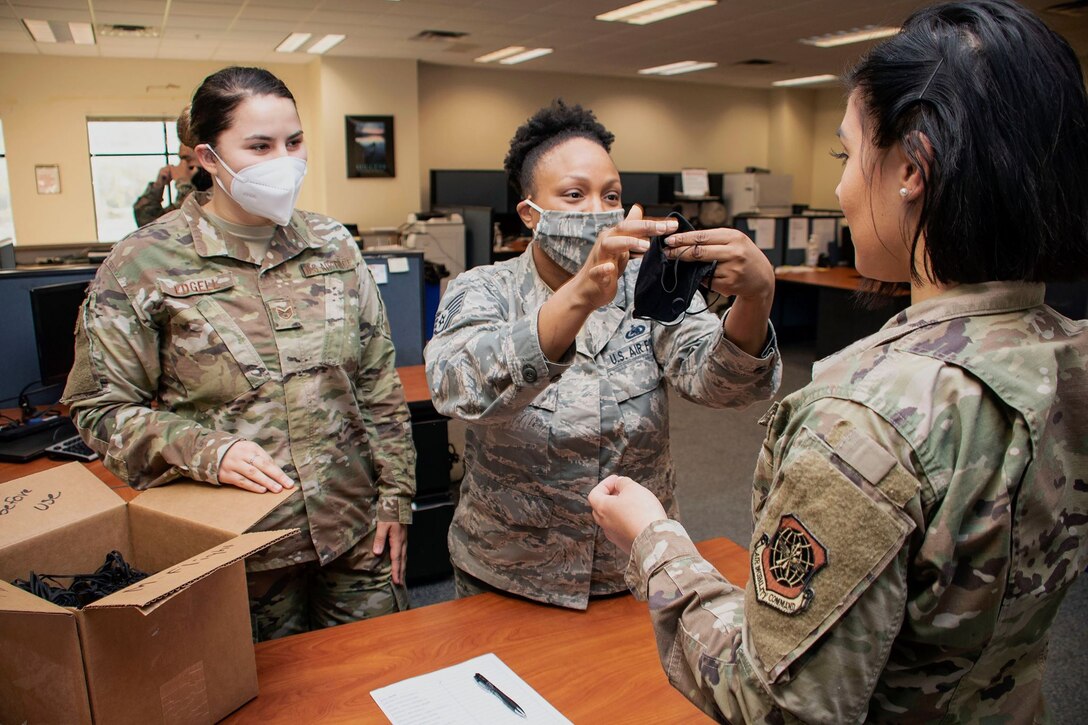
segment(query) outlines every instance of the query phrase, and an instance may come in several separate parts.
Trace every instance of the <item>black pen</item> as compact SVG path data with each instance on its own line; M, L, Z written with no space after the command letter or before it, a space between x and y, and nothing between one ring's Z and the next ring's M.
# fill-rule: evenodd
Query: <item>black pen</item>
M498 697L503 704L513 712L523 718L527 717L525 711L512 699L500 690L485 677L479 673L475 673L474 679L478 685L486 691Z

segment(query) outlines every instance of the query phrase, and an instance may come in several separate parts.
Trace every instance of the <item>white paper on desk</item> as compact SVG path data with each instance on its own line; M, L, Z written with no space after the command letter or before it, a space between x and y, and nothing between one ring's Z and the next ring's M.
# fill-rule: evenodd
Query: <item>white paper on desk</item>
M492 652L462 663L374 690L370 694L393 725L486 725L508 723L551 725L573 724L526 683ZM510 710L495 696L487 692L474 681L477 671L518 704L527 715L523 718Z
M809 218L803 217L791 217L789 220L787 249L806 249L809 235Z
M686 168L681 170L681 195L685 197L703 197L707 196L709 192L708 171L704 168Z
M821 252L826 252L829 248L830 244L835 241L837 220L836 218L820 218L812 220L812 232L817 238Z
M376 283L380 285L388 282L388 270L386 264L372 263L368 263L368 267Z
M759 249L768 250L773 250L775 247L775 219L771 218L748 218L747 222L753 241Z

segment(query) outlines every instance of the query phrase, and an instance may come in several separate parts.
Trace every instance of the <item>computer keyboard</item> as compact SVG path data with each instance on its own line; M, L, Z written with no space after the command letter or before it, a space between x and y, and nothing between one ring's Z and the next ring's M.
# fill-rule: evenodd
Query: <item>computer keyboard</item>
M45 451L50 458L60 458L65 459L69 458L84 461L92 461L97 459L98 455L84 443L82 439L77 435L63 440L46 448Z

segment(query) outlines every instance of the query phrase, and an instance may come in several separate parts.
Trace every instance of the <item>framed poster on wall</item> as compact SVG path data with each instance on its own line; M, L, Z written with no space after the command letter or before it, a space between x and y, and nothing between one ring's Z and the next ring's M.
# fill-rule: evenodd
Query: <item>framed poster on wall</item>
M346 116L346 140L347 178L376 177L395 177L394 116Z

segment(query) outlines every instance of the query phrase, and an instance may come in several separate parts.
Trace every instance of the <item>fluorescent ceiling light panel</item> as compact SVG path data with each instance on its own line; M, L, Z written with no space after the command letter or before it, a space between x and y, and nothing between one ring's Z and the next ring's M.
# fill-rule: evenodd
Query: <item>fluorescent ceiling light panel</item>
M896 34L900 31L900 27L876 26L868 26L863 28L817 36L800 40L801 43L823 48L827 48L888 37Z
M786 87L812 85L817 84L830 82L838 80L838 76L829 74L826 74L776 81L771 84L777 87Z
M520 63L553 53L553 48L535 48L506 58L499 61L502 64L508 65Z
M297 50L312 37L312 33L293 32L284 39L276 48L276 52L289 53Z
M639 70L639 74L668 76L697 71L717 67L718 64L714 62L700 62L692 60L688 60L675 63L659 66Z
M476 58L474 62L484 63L488 63L518 54L526 50L525 46L510 46Z
M597 20L613 22L624 22L636 25L645 25L713 6L718 4L718 0L644 0L639 2L610 11L596 16Z
M36 42L47 43L56 43L57 40L53 31L48 22L43 20L25 19L24 17L23 22L28 31Z
M665 76L669 76L714 68L718 65L716 62L700 62L681 68L676 68L660 72L659 75Z
M347 35L339 34L328 34L307 49L307 53L314 54L323 54L337 45L345 39Z
M95 37L93 29L90 23L84 22L69 22L68 24L74 43L81 45L95 45Z

